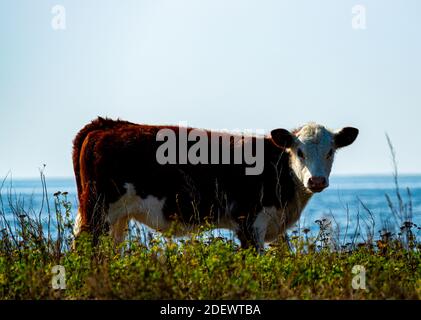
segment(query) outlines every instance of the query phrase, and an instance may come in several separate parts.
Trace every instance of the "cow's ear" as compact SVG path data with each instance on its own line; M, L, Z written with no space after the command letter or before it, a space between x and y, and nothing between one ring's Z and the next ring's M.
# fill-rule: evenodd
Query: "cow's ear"
M271 136L273 143L277 146L281 148L289 148L293 145L294 139L293 135L288 130L282 129L275 129L271 131Z
M338 131L334 136L335 147L337 148L341 148L349 145L353 143L357 137L360 131L356 128L350 127L345 127Z

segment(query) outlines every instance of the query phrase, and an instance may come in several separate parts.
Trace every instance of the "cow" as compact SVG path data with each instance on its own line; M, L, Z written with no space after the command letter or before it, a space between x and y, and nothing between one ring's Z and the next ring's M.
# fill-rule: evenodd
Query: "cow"
M172 230L174 236L181 236L208 222L218 228L234 230L243 248L254 247L259 253L263 251L265 242L271 242L283 236L288 228L296 222L312 196L322 191L329 186L329 178L336 150L354 143L360 130L348 126L334 132L317 123L310 123L291 131L284 129L273 129L269 135L253 136L249 139L232 135L229 140L230 157L237 148L243 148L248 140L253 146L253 152L263 152L263 170L258 174L245 174L246 163L193 163L160 164L157 160L157 151L163 143L158 137L162 130L172 131L179 138L181 134L181 126L146 125L98 117L79 131L74 140L73 151L73 160L79 203L74 231L77 238L83 231L92 234L95 242L103 234L110 234L117 244L124 240L130 218L134 219L160 232ZM214 131L202 130L205 135L210 136ZM256 147L258 142L265 147L260 150ZM188 133L194 128L184 128ZM175 221L179 227L174 229Z

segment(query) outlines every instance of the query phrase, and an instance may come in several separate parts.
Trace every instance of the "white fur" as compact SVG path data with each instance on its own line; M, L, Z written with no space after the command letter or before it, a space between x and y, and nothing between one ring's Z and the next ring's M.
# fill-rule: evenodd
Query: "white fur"
M293 146L290 150L291 160L291 167L298 178L307 189L308 187L308 182L311 177L324 177L328 183L329 181L329 177L332 167L334 158L333 154L329 159L327 156L330 150L335 151L334 142L334 133L322 126L312 123L310 123L299 129L295 134L296 138ZM298 155L298 148L305 154L305 159L301 159Z

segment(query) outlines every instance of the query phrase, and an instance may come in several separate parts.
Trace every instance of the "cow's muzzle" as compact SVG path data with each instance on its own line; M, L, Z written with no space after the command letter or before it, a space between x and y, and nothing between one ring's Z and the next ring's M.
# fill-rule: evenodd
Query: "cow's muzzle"
M326 178L324 177L310 177L308 181L307 186L310 191L314 193L317 193L322 191L326 188L327 188L329 184Z

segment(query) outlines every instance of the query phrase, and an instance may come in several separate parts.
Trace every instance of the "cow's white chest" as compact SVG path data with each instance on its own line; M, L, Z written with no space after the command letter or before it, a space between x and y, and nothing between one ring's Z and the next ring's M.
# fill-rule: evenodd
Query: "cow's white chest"
M287 229L297 222L310 198L310 196L304 195L306 196L297 197L290 203L279 209L273 206L269 207L263 207L263 208L256 217L255 221L253 225L259 241L262 242L270 242L276 240L280 235L284 234Z
M269 242L273 241L281 234L285 231L286 227L285 221L283 218L285 215L283 210L279 210L275 207L264 207L259 213L256 217L253 227L257 236L257 241L261 244L264 242Z

